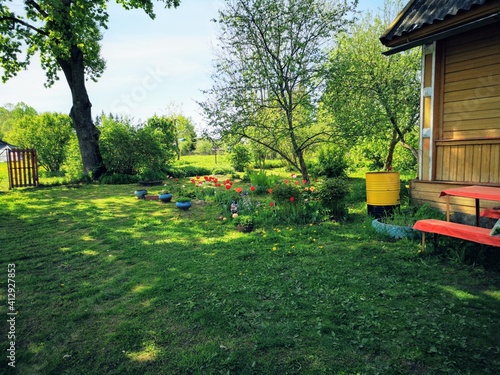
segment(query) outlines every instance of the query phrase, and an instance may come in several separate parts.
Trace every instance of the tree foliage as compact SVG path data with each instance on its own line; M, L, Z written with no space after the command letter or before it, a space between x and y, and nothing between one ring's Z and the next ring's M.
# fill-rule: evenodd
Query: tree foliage
M155 116L149 119L145 125L140 127L135 127L126 119L102 115L100 129L101 133L100 144L104 161L108 174L119 174L124 175L149 174L153 171L160 174L173 159L175 155L174 142L175 134L175 130L170 122L163 118Z
M108 1L104 0L85 1L75 0L34 0L24 1L22 7L11 6L9 0L0 0L0 66L3 70L2 77L3 82L13 77L20 71L27 68L32 57L39 52L41 65L46 74L48 87L59 79L59 74L62 70L70 89L73 103L70 113L78 139L84 170L96 177L105 172L99 148L99 131L92 122L91 105L85 83L87 79L97 80L104 72L105 62L101 55L102 31L107 28L109 17L107 9ZM143 9L151 18L155 17L152 0L115 0L126 9ZM180 5L180 0L159 0L167 7Z
M70 117L67 115L56 113L43 113L39 115L30 107L23 104L19 104L12 110L10 130L6 133L6 138L9 142L21 148L35 148L37 151L37 158L40 165L50 172L59 172L65 160L67 147L70 140L74 135Z
M226 0L224 9L219 11L218 23L220 27L218 56L216 62L212 88L206 92L208 99L201 104L211 127L221 134L230 134L240 138L244 137L276 152L301 172L304 178L309 179L304 157L304 152L317 143L326 141L331 134L327 128L317 125L315 119L315 102L319 95L325 74L324 65L327 55L326 48L334 33L346 26L348 13L353 10L357 2L316 0Z
M417 153L415 149L418 129L419 101L420 85L418 76L420 65L420 53L416 49L386 57L382 53L385 49L378 39L387 26L379 15L373 16L368 13L339 38L339 43L330 56L330 68L327 81L328 88L322 99L320 115L323 122L331 124L340 142L350 147L362 145L364 149L369 148L371 153L376 154L383 148L382 162L385 169L393 164L393 157L396 145L400 144L409 151L416 161ZM375 163L381 162L374 159Z

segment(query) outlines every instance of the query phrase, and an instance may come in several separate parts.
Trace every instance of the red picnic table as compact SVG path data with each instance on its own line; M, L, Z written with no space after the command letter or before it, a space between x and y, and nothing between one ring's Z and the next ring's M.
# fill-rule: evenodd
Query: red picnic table
M450 221L450 202L449 197L452 196L466 197L475 199L476 226L479 226L480 212L480 200L500 201L500 188L488 186L477 186L476 185L463 187L446 189L441 192L440 197L446 196L447 214L447 221ZM497 214L500 219L500 210L488 209L484 211L485 216L492 217L496 217Z

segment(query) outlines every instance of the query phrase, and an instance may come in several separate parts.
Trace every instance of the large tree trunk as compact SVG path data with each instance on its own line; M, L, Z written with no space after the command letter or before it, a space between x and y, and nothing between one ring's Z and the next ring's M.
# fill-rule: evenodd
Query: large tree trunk
M91 111L91 105L85 84L85 68L82 53L77 46L72 46L70 60L60 60L58 61L64 73L72 94L72 101L73 105L70 112L70 116L73 121L73 125L76 132L83 164L83 171L96 181L106 170L100 153L98 141L100 133L98 128L93 123Z

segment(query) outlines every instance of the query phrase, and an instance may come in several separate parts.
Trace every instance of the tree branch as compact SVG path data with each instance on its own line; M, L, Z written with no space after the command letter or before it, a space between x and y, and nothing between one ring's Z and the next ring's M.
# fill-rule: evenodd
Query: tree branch
M48 17L48 13L41 9L40 5L36 2L32 0L27 0L29 1L25 1L26 5L30 6L38 11L39 14L45 18Z
M0 17L0 22L5 21L11 21L15 24L19 24L36 32L42 35L46 36L50 35L47 32L32 25L14 16L9 16L5 17Z

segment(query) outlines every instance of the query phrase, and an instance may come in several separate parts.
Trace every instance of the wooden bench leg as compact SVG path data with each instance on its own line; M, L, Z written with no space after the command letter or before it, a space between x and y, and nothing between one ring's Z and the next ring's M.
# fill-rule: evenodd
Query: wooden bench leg
M421 252L424 252L425 248L425 232L422 232L422 241L421 248Z

